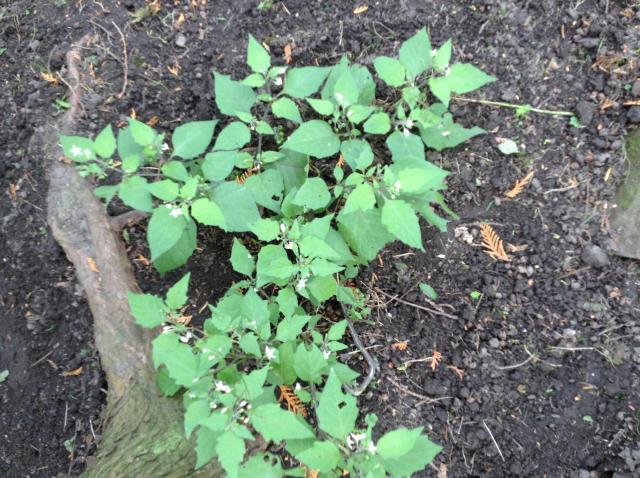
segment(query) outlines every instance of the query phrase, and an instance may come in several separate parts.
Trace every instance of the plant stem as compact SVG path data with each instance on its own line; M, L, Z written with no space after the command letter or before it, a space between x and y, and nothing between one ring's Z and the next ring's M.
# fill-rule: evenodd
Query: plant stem
M574 113L570 111L556 110L551 110L535 108L528 105L516 104L487 100L475 99L467 98L456 96L452 96L451 99L465 102L482 104L486 105L510 108L515 109L526 107L528 112L529 111L537 113L558 116L574 116Z

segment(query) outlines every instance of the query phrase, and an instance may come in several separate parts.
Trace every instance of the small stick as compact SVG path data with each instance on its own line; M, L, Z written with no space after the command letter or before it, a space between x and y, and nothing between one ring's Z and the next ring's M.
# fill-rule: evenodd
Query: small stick
M385 292L378 288L375 290L388 297L393 301L399 302L406 305L431 313L435 315L438 315L453 319L457 319L457 317L455 316L439 310L433 309L417 304L407 301L396 296L393 296Z
M427 396L414 392L398 382L390 376L385 377L397 387L401 390L409 395L422 400L415 406L426 403L430 403L452 398L452 397L448 396L436 398L427 397Z
M123 64L123 84L120 93L116 96L121 99L124 95L127 87L128 81L128 62L127 45L125 37L122 31L115 22L112 21L112 23L120 35L123 46L123 55L124 59Z
M505 462L506 461L497 442L496 441L491 431L484 420L483 419L483 424L485 428L489 434L503 462Z
M529 105L521 105L495 101L487 100L476 99L466 98L457 96L453 96L450 98L459 101L482 104L486 105L504 107L508 108L517 109L522 107L526 107ZM574 116L574 112L559 110L550 110L528 107L527 111L544 114L559 116Z
M31 363L31 367L33 367L37 365L49 357L53 352L53 349L46 354L40 358L35 362L32 365Z
M515 369L521 367L525 365L531 361L537 358L535 355L530 355L527 359L520 363L512 365L500 367L495 367L499 370L508 370Z
M362 354L366 361L369 368L367 376L359 386L353 387L347 384L344 385L345 389L354 396L358 396L362 394L371 382L375 376L375 372L379 369L377 362L369 353L362 343L362 342L344 305L340 303L341 308L344 316L347 321L347 324L351 335L356 346Z
M109 223L112 230L117 233L122 231L126 227L136 224L148 218L148 214L144 212L140 211L133 210L116 216L109 217Z

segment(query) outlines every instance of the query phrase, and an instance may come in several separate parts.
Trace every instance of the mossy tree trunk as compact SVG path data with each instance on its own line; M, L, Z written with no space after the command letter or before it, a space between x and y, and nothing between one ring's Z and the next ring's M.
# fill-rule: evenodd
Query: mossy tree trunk
M97 462L84 473L88 477L178 477L220 476L219 468L214 465L198 471L194 470L195 460L194 443L184 439L181 402L162 397L155 383L155 373L150 361L150 345L152 334L137 326L129 311L126 292L139 290L119 234L115 231L103 205L95 196L90 185L77 174L73 165L64 162L58 143L59 134L68 134L78 114L82 81L78 68L79 48L75 47L67 56L69 83L72 90L70 99L71 107L59 124L50 126L35 133L32 151L42 155L48 170L49 182L47 218L54 236L74 266L79 281L83 287L94 318L95 342L108 383L108 395L104 429L98 445ZM87 44L86 36L79 44Z

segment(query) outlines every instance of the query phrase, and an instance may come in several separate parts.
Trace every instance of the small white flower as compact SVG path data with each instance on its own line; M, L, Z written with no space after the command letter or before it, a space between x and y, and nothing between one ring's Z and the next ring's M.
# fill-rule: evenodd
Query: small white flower
M163 143L162 146L162 151L166 151L170 149L168 144L167 143Z
M182 209L178 207L174 208L171 209L170 215L175 218L176 218L182 215L183 213Z
M403 132L404 136L407 137L411 135L409 134L411 134L409 129L405 128L404 127Z
M191 392L188 394L189 398L194 399L196 398L196 394L192 392Z
M444 137L448 137L446 136L450 135L450 131L444 131L440 134Z
M451 69L452 68L447 68L445 72L445 76L449 76Z
M174 328L171 326L163 326L162 331L162 333L166 333L171 331Z
M281 86L283 82L282 77L279 76L273 79L273 81L274 85L279 86Z
M283 234L286 230L286 225L283 223L281 223L280 226L280 230Z
M335 93L335 97L338 103L342 104L344 100L344 96L340 93Z
M348 435L347 440L347 444L352 451L355 447L355 445L361 441L366 438L366 434L362 433L358 434L356 433L352 433Z
M192 383L197 383L199 380L199 378L194 378L192 381Z
M221 414L225 414L227 411L227 407L225 407L221 409L220 412Z
M246 404L247 406L247 402L246 400L242 400L239 404L239 405L242 409Z
M331 355L331 351L326 349L325 348L322 352L323 356L325 360L329 359L329 358Z
M252 257L253 256L249 253L248 252L247 258L251 259Z
M189 342L189 338L185 336L181 336L179 340L181 340L179 341L183 343L187 343Z
M210 402L210 408L212 409L216 409L218 405L214 402Z
M303 388L302 387L299 382L296 382L295 387L294 386L295 391L299 391Z
M84 149L84 155L87 157L91 157L93 153L92 152L92 151L88 149Z
M436 55L438 50L436 49L432 49L432 53L431 51L432 56L435 56Z
M266 357L269 361L275 358L276 353L276 349L268 346L266 346L265 349L265 355Z
M307 279L308 278L301 278L296 285L296 290L299 291L305 288L306 287Z
M398 179L393 185L393 189L397 195L398 194L400 193L401 185L400 181Z
M371 442L369 442L367 446L367 450L372 454L375 454L377 450L377 448L372 440Z
M223 393L230 393L231 391L231 387L230 387L223 382L221 381L216 381L215 384L215 389Z
M287 241L284 246L285 249L292 250L294 247L294 242L292 241Z
M407 119L405 123L406 128L410 128L409 129L413 128L414 124L413 120L409 119Z
M82 154L82 149L77 146L78 145L73 145L70 150L70 154L75 157L76 157Z
M215 360L216 356L215 358L215 355L210 355L207 357L209 361L211 361Z

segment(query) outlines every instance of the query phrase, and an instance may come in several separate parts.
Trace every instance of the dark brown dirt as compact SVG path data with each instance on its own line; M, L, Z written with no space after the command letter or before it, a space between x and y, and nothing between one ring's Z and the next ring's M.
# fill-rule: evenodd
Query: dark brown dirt
M80 127L91 132L134 111L145 121L158 115L158 128L172 129L179 121L217 116L211 96L210 68L239 76L245 72L244 47L249 32L270 44L274 57L282 58L285 44L293 44L293 65L332 64L343 54L366 64L378 54L393 54L401 41L426 24L436 46L452 36L457 60L471 61L500 80L481 92L485 98L577 112L586 128L571 128L566 118L530 114L520 120L508 109L458 102L452 106L460 123L484 127L489 133L460 148L429 156L453 172L447 199L461 217L444 236L426 227L427 253L419 254L394 244L359 279L372 290L373 326L360 325L363 337L383 366L380 378L363 399L363 409L379 414L383 429L401 426L424 426L433 440L445 446L435 465L446 464L449 476L640 477L640 316L638 263L610 256L601 268L590 244L606 247L608 230L605 213L624 170L623 134L640 121L640 109L622 104L638 96L639 6L631 1L383 1L371 3L366 14L352 14L359 2L330 0L273 2L272 8L257 10L258 1L217 1L191 10L187 2L165 2L159 13L134 24L131 15L144 1L8 1L0 10L0 102L2 106L0 180L0 249L3 261L0 282L0 370L9 369L9 378L0 385L0 477L49 477L61 472L79 473L99 438L104 385L92 341L90 314L71 270L44 223L46 183L39 158L28 155L28 142L38 126L60 114L54 103L65 95L64 85L50 85L39 74L45 69L63 74L62 55L71 42L92 31L100 46L91 57L103 102ZM215 299L231 279L227 258L229 238L221 233L201 232L201 249L186 268L194 272L194 310ZM142 288L161 292L184 271L160 278L144 264L143 224L130 229L131 252ZM479 246L478 223L489 222L507 243L528 246L508 263L492 261ZM421 281L431 283L456 319L443 318L391 300L376 289L409 302L428 306L416 288ZM119 24L127 40L128 82L123 99L115 96L123 86L121 37L111 22ZM506 201L504 194L533 167L536 177L516 200ZM515 139L521 146L521 156L503 156L495 145L499 137ZM423 360L430 356L441 351L443 359L435 371ZM393 342L409 340L405 351L393 349ZM179 30L172 27L182 12L186 20ZM79 376L61 375L82 366ZM429 404L415 395L440 399ZM180 64L178 77L167 68ZM460 379L450 365L465 372ZM419 476L436 476L429 469Z

